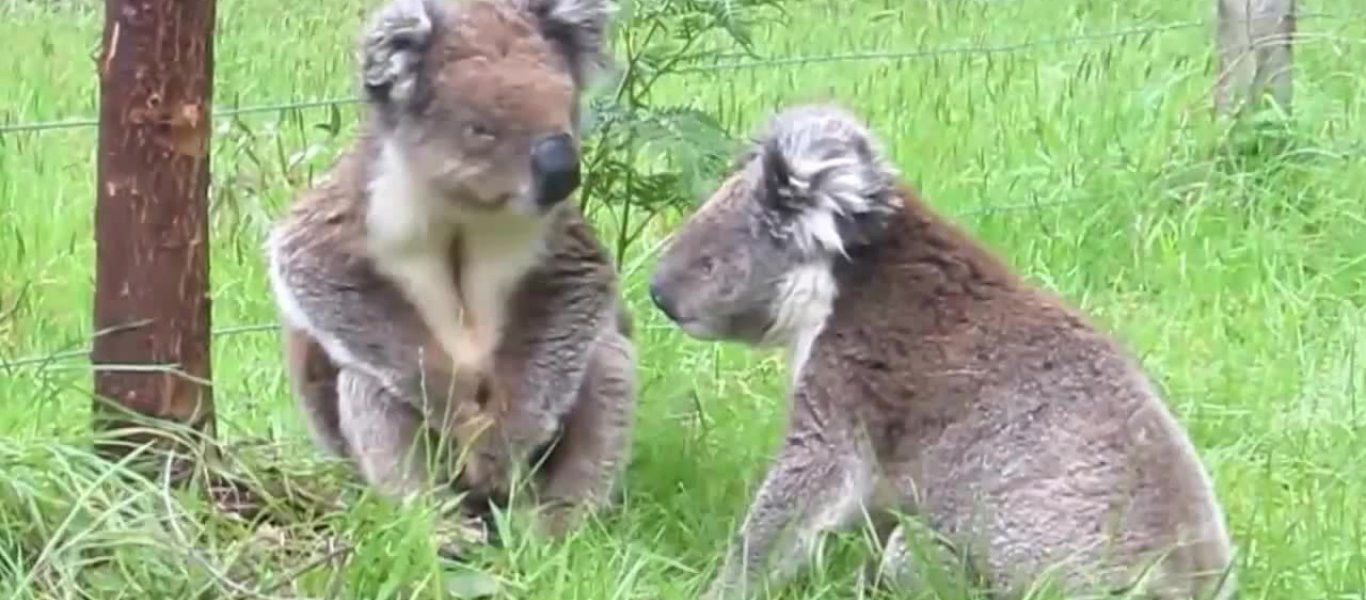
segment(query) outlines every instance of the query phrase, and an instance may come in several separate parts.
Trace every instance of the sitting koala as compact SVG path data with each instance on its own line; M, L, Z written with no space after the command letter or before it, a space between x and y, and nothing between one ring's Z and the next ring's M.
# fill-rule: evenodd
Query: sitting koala
M393 498L408 500L428 490L447 497L459 490L474 510L507 500L518 470L536 467L528 494L543 511L543 531L559 536L614 499L628 458L635 406L634 346L614 264L572 197L580 184L579 117L582 88L607 60L608 0L387 0L369 16L358 46L364 115L358 135L319 183L301 192L272 226L266 246L271 286L280 313L290 386L320 448L350 460L376 491Z
M676 233L660 259L649 289L655 306L692 337L790 349L791 391L789 423L785 439L707 596L715 599L750 590L769 575L785 578L803 564L821 532L853 527L868 514L886 550L876 574L902 586L925 588L914 563L960 567L1009 598L1049 573L1066 593L1091 594L1130 590L1146 598L1226 598L1234 591L1230 542L1212 486L1187 437L1136 364L1117 343L1059 298L1026 282L987 249L928 208L889 165L873 135L854 116L835 106L792 107L777 115L746 161ZM923 550L910 544L896 513L911 515L940 539Z

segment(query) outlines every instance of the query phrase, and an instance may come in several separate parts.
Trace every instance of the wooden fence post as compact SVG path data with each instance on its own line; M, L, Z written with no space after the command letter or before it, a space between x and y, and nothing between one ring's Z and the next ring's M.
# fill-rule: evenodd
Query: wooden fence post
M212 97L214 0L106 0L102 52L98 66L100 115L95 222L96 260L94 322L97 333L92 350L95 396L94 429L107 439L96 442L101 455L117 457L155 437L147 431L115 433L148 417L177 422L209 436L214 435L214 413L211 393L208 207L210 115ZM189 465L182 454L177 473Z
M1244 106L1260 101L1266 92L1288 113L1291 107L1293 68L1292 59L1296 20L1296 0L1215 0L1217 4L1217 49L1219 60L1215 94L1215 108L1222 114L1238 113Z

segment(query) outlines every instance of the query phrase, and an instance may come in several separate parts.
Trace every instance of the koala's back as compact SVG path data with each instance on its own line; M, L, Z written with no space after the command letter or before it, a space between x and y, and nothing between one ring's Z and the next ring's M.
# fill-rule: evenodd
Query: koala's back
M1001 585L1014 573L1033 575L1056 568L1079 584L1089 576L1130 576L1163 553L1170 553L1164 566L1152 572L1160 580L1165 570L1175 570L1174 591L1180 591L1185 574L1207 572L1217 579L1229 558L1226 536L1210 485L1184 432L1144 378L1116 346L1096 333L1081 330L1063 336L1044 332L1024 339L1048 344L1036 345L985 336L983 347L995 347L997 364L970 362L962 367L987 374L973 398L962 398L966 410L960 419L944 426L932 445L911 451L924 482L923 504L946 531L990 536L989 549L980 554ZM1118 572L1107 573L1100 565L1113 558Z
M843 276L836 308L807 365L800 385L841 405L863 423L896 508L920 512L939 531L965 544L976 565L996 587L1013 588L1051 568L1076 587L1090 575L1133 575L1166 552L1165 561L1150 571L1167 598L1180 598L1223 577L1230 558L1229 540L1210 483L1188 439L1131 356L1057 296L1030 285L952 225L912 214L906 232L860 260L865 263ZM921 208L912 196L909 211Z

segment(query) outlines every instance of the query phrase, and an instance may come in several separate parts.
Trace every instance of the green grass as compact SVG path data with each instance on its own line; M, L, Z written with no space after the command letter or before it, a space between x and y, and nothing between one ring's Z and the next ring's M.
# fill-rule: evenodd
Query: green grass
M984 53L757 68L682 76L661 85L658 102L689 102L716 114L739 136L785 103L830 98L851 105L880 132L897 163L933 204L990 244L1031 279L1070 297L1141 356L1210 468L1237 542L1244 599L1366 599L1366 366L1366 22L1318 18L1300 23L1294 120L1275 133L1280 144L1256 148L1210 120L1211 33L1202 27ZM274 331L228 331L215 338L213 361L221 438L233 446L234 471L269 478L278 524L259 529L223 516L188 494L165 495L155 483L120 476L86 452L90 372L82 352L90 336L95 130L75 128L0 135L0 364L47 356L0 369L0 591L13 598L144 598L273 597L434 598L468 584L469 572L435 560L424 509L400 510L366 497L344 468L320 460L288 396ZM651 308L643 292L652 247L680 217L670 214L627 254L626 292L637 322L641 392L638 433L623 506L559 545L514 536L478 561L510 597L526 598L689 598L709 576L780 435L784 367L777 356L688 340ZM759 51L775 57L939 46L987 46L1208 18L1209 2L1053 0L809 1L789 3L789 26L759 31ZM323 168L353 130L354 107L343 106L338 138L321 128L334 117L326 107L218 119L213 152L213 321L222 328L274 320L259 248L264 230L295 190ZM217 51L217 108L351 94L351 40L369 1L293 2L220 0ZM58 3L11 0L0 4L0 122L44 121L96 113L94 66L102 14L90 0ZM862 549L850 541L780 595L785 598L853 598ZM1320 0L1305 10L1350 13L1357 0ZM344 512L317 498L341 499Z

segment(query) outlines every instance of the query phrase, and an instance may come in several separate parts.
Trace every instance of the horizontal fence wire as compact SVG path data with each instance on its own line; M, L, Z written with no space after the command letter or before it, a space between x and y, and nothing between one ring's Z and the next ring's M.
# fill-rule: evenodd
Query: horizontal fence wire
M959 55L1008 53L1022 51L1041 47L1117 39L1139 35L1146 35L1212 26L1210 21L1196 20L1156 26L1122 29L1105 32L1043 38L1014 43L980 46L960 45L893 51L874 51L841 53L811 56L800 56L745 60L678 68L675 73L685 74L784 66L845 62L898 61Z
M674 69L673 74L683 75L814 64L888 61L892 62L960 55L1014 53L1047 46L1057 46L1118 39L1192 29L1213 27L1216 23L1210 18L1149 26L1125 28L1110 31L1051 37L993 45L959 45L888 51L866 51L807 56L795 56L749 59L736 59L744 54L728 52L718 55L729 59L708 64L693 64ZM361 98L350 96L258 105L241 106L212 111L215 118L346 105L359 103ZM23 123L0 124L0 135L69 129L98 127L99 119L92 117L80 117L69 119ZM1349 22L1366 20L1366 14L1298 13L1296 20L1327 19Z
M9 359L0 358L0 372L12 371L22 367L36 367L41 371L52 365L73 359L88 359L92 349L88 345L83 348L70 348L46 354ZM214 338L260 332L273 332L281 327L276 323L257 323L255 324L233 325L213 328L210 335ZM92 334L91 339L116 331L135 329L150 323L150 320L142 320L123 327L116 327Z
M256 105L213 111L214 118L289 110L336 106L358 102L360 98L335 98L329 99L306 100L275 104ZM0 124L0 135L17 133L80 128L91 128L99 126L99 119L92 117L75 118L43 122Z
M89 359L90 347L82 349L68 349L47 354L8 359L0 357L0 373L8 372L12 373L24 368L36 371L66 370L74 367L68 361L75 359ZM963 217L1052 208L1081 204L1083 199L1067 199L994 205L951 211L956 216ZM224 326L212 328L211 338L217 338L256 333L272 333L281 329L279 324L270 322ZM660 248L656 247L646 252L647 256L655 253ZM126 328L133 328L146 323L135 323ZM102 335L98 333L94 337Z

